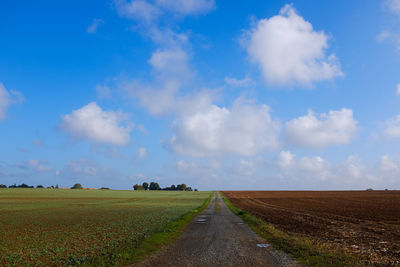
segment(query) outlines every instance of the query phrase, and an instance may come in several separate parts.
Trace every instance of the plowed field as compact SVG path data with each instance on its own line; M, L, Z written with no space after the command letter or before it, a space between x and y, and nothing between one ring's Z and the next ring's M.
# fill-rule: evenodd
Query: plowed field
M311 238L317 242L325 244L333 248L340 248L362 259L367 263L380 266L400 266L400 191L264 191L226 191L222 193L237 207L259 217L272 224L277 228L286 232Z

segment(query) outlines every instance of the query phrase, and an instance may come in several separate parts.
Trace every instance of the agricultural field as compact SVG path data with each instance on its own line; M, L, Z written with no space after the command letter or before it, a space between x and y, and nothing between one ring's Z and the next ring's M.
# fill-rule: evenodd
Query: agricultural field
M295 236L307 237L324 246L334 249L342 250L359 259L367 265L386 266L400 266L400 191L262 191L226 191L222 193L233 205L262 219L274 226L278 229Z
M123 191L107 190L74 190L52 189L0 189L0 266L17 266L50 265L54 266L67 265L76 265L96 259L101 261L102 257L115 258L117 252L124 248L129 248L137 246L147 237L153 233L164 229L166 225L201 206L210 195L210 192Z

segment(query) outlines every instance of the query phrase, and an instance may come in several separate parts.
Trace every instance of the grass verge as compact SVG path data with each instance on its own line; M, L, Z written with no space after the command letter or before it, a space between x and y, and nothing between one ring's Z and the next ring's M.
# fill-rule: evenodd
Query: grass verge
M291 255L292 258L305 265L310 266L319 266L323 267L332 266L365 266L360 260L339 250L333 250L322 244L318 244L314 241L308 238L290 235L277 229L272 225L257 217L236 207L221 193L223 199L227 206L231 209L233 213L242 218L245 223L250 226L252 230L272 244L275 249L280 250Z
M163 228L153 233L149 237L145 236L139 242L122 245L119 249L107 252L100 256L82 261L72 265L87 266L124 266L140 262L163 247L176 241L183 233L185 228L195 217L199 213L205 209L209 204L215 192L212 192L202 205L195 209L183 215L176 220L170 223ZM71 265L70 263L66 265Z

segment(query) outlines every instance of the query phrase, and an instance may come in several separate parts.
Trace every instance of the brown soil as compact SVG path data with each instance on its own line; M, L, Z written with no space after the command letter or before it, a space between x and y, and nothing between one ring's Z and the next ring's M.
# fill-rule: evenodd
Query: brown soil
M309 237L319 243L326 244L333 248L340 248L364 260L366 264L370 264L378 266L400 266L400 191L227 191L222 193L237 207L255 215L272 224L277 228L286 232Z

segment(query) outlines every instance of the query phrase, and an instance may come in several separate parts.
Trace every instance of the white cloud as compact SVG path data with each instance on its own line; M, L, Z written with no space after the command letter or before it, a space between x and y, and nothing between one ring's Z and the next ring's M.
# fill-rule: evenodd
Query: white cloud
M384 133L386 137L393 138L400 138L400 114L393 118L388 120L384 123L385 125Z
M192 74L188 62L188 56L185 50L179 49L167 49L165 50L158 50L152 54L152 56L149 61L150 64L160 77L166 80L177 78L181 81L187 79L192 76Z
M142 147L141 147L137 149L136 155L136 159L142 159L146 157L148 153L146 148Z
M87 29L87 32L93 34L97 33L98 28L103 24L104 24L104 21L101 19L96 18L95 20L94 18L91 24Z
M288 167L292 166L295 158L295 155L293 154L289 151L281 151L278 156L277 161L277 165L278 163L279 168L284 169Z
M387 155L383 155L380 159L378 167L379 177L381 182L385 187L386 188L390 187L394 185L395 186L399 187L400 183L400 162L395 160L389 156Z
M381 171L387 173L391 172L394 173L400 173L400 167L399 163L395 162L392 158L387 155L383 155L380 160L379 165Z
M326 186L338 186L342 188L345 186L360 186L372 181L377 178L370 174L371 170L368 170L361 162L358 156L350 156L344 161L336 164L332 164L327 160L319 156L297 158L295 155L288 151L282 151L278 156L276 161L279 171L279 175L282 179L291 180L291 183L298 183L295 181L306 184L313 181L320 183L319 186L323 184Z
M259 21L256 27L249 32L249 38L246 42L247 50L252 60L260 66L263 76L268 83L279 85L301 85L310 86L315 82L331 79L342 75L341 69L338 61L334 54L329 55L325 52L328 47L328 36L323 32L314 31L313 26L302 17L298 15L292 5L285 5L280 11L279 15L267 19L263 19Z
M390 9L389 10L395 14L400 16L400 0L387 0L386 2L386 6Z
M156 2L158 6L159 6L171 12L180 14L185 15L191 15L202 14L206 13L215 9L215 1L213 0L157 0Z
M279 121L271 118L269 106L263 105L255 105L238 99L234 104L231 109L211 105L206 109L201 110L185 115L175 121L173 127L174 135L171 140L170 146L173 150L183 154L198 156L205 156L228 153L247 156L256 154L259 151L276 149L279 145L279 137L281 125Z
M155 23L159 18L167 13L185 16L204 14L211 11L215 9L215 0L156 0L155 2L151 2L143 0L134 0L130 1L122 0L114 0L118 12L120 16L132 19L137 20L146 24L150 25Z
M317 116L310 110L307 115L294 119L293 119L286 123L286 138L288 142L296 146L314 148L320 148L335 144L344 144L349 143L351 139L354 135L357 128L357 121L353 118L353 114L352 110L344 108L338 111L332 110L327 113L323 113Z
M114 0L117 10L118 14L123 17L136 20L147 24L151 24L160 16L161 12L157 7L151 4L146 1L140 0L136 0L128 2L124 0Z
M225 83L232 87L248 87L254 84L253 80L250 77L246 76L246 77L242 79L238 79L231 77L227 77L224 79Z
M400 83L398 84L397 85L397 90L396 91L397 95L400 95Z
M0 83L0 120L2 120L6 118L6 114L8 109L10 105L22 103L24 100L24 96L20 92L12 90L9 93L8 91L2 83Z
M75 110L70 114L62 116L61 129L74 138L97 143L102 143L116 145L127 145L130 140L130 133L133 127L133 126L127 119L127 115L122 112L108 111L103 110L94 102L93 102L77 110Z

